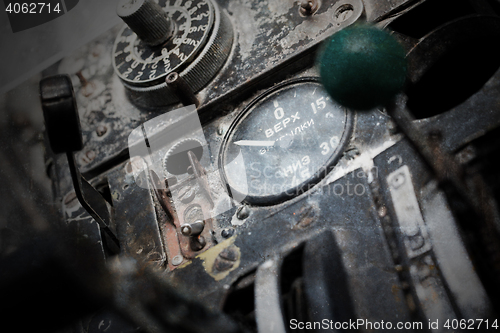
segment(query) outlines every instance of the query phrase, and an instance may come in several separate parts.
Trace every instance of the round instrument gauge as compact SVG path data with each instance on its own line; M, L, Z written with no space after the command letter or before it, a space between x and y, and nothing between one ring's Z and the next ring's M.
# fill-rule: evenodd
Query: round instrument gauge
M289 199L305 191L321 180L334 166L342 154L351 133L353 115L350 111L332 101L316 78L302 78L289 81L274 87L255 99L233 122L224 140L219 157L219 162L222 178L226 182L228 191L235 200L257 205L275 204Z

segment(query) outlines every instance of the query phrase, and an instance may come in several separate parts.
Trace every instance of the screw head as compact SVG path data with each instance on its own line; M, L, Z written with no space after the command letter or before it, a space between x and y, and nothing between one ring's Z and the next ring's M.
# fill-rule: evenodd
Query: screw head
M224 238L228 238L232 236L233 235L234 235L235 230L232 228L226 228L221 231L221 236Z
M176 81L179 77L178 73L177 72L173 72L169 74L166 77L166 81L167 85L168 83L172 83Z
M73 191L66 195L66 196L64 200L64 205L67 207L72 207L76 204L77 200L76 193Z
M105 134L106 134L108 129L107 128L107 127L103 125L99 125L96 130L96 132L97 136L101 137Z
M249 210L248 206L243 206L239 208L236 214L237 218L241 220L246 219L250 214L250 208Z
M305 15L303 16L308 16L313 14L319 9L319 5L318 0L303 0L300 2L300 6L299 10L300 14Z
M81 165L85 165L90 163L96 158L96 154L95 151L91 150L89 150L83 154L79 154L78 160Z
M190 202L194 199L195 195L195 191L189 186L184 186L186 187L181 188L178 193L178 197L182 203L186 204Z
M405 180L405 175L402 173L397 175L392 179L391 184L391 186L395 187L393 188L398 188L400 186L405 183L406 179Z
M183 261L183 257L181 255L177 255L172 258L172 265L176 266L180 265Z
M96 156L96 155L95 151L91 150L90 150L88 151L87 151L86 155L89 159L93 160Z
M345 154L348 159L351 160L355 158L360 155L360 153L359 149L355 147L351 147L346 150Z
M334 15L334 19L337 23L341 23L346 21L353 15L354 11L352 4L345 3L347 4L342 5L338 8L337 9Z

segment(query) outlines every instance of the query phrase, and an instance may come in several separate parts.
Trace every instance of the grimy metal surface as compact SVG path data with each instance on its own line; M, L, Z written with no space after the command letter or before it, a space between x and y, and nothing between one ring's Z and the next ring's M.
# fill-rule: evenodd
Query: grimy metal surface
M219 6L230 15L237 39L231 52L230 58L219 73L206 88L197 95L202 102L201 109L206 105L217 106L217 113L228 106L220 105L219 101L229 94L235 98L238 90L247 89L265 79L267 75L302 56L304 52L319 44L322 40L344 26L352 23L358 12L365 12L368 20L372 21L395 9L402 1L383 1L371 6L365 6L359 1L354 1L354 15L338 23L332 22L335 16L333 9L336 1L324 1L315 16L304 17L299 14L297 5L290 1L255 2L251 1L220 1ZM82 172L88 171L116 156L126 148L126 139L131 130L141 123L166 111L178 108L178 104L159 109L141 111L128 102L122 85L113 72L109 57L113 43L122 24L75 52L73 56L66 58L46 71L47 75L59 72L72 75L81 116L85 148L78 156ZM84 155L93 150L93 159ZM306 67L309 62L305 61L297 66ZM101 126L102 131L96 131Z
M123 249L120 258L130 257L158 267L160 282L181 288L182 292L214 311L225 310L247 330L264 329L262 314L274 313L287 328L291 319L320 320L324 310L338 321L360 318L373 322L423 322L424 330L431 331L426 322L457 319L496 318L498 306L487 269L488 261L477 260L479 236L473 233L475 240L461 238L470 226L460 222L438 181L440 174L429 167L429 158L440 163L440 148L453 160L456 152L500 125L500 73L498 60L491 59L490 75L482 78L480 87L473 92L460 91L464 99L446 110L421 116L419 105L400 103L399 107L414 112L418 119L400 119L383 107L366 112L354 112L353 129L342 156L332 170L306 192L279 204L253 206L230 201L224 195L227 186L218 176L218 157L231 124L253 99L275 85L291 80L319 75L314 63L321 40L358 20L366 20L391 28L410 54L410 84L406 89L410 99L422 92L413 89L425 73L431 73L441 50L454 54L455 49L446 49L446 29L460 42L460 30L471 28L470 36L487 31L491 39L499 33L497 16L481 16L489 2L458 1L457 7L468 9L451 15L437 11L424 33L412 31L410 15L432 1L399 1L323 0L314 15L301 14L299 1L221 1L217 5L230 18L234 32L234 43L227 61L211 82L196 95L200 103L198 110L208 147L210 167L206 170L214 207L230 205L230 209L214 218L203 236L211 238L209 244L194 255L187 255L181 247L182 237L172 219L175 210L169 207L168 190L160 193L134 181L128 159L127 138L132 130L148 120L182 106L178 104L140 110L130 102L119 79L113 72L110 53L121 24L45 71L44 75L67 73L73 79L82 125L84 149L76 155L80 170L105 197L112 217L112 223ZM64 156L52 156L51 176L55 186L55 197L62 199L63 211L70 225L77 221L80 229L88 222L87 238L101 248L101 240L92 218L75 202L69 170ZM423 144L429 132L440 133L442 140L427 155L411 144L424 132ZM419 53L418 44L443 43L435 54ZM458 159L466 169L474 154ZM483 201L492 210L496 208L487 196ZM264 302L266 288L274 288L268 295L270 302ZM170 142L164 148L165 153L178 142ZM124 284L137 287L132 278ZM179 309L179 318L190 318ZM331 285L342 285L342 293ZM99 261L113 260L100 255ZM442 325L435 333L447 331ZM332 308L322 309L322 304L329 304ZM155 331L150 324L145 330ZM337 304L347 304L340 310Z

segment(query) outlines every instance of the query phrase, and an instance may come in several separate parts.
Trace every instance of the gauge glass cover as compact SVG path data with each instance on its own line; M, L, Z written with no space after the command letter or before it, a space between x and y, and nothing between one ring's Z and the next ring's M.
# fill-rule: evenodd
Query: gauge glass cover
M350 134L352 123L352 113L331 100L321 84L314 78L304 78L286 82L276 86L255 99L237 118L231 126L222 146L219 162L221 166L221 175L231 196L236 200L261 205L275 204L291 198L307 190L318 182L331 170L342 154Z

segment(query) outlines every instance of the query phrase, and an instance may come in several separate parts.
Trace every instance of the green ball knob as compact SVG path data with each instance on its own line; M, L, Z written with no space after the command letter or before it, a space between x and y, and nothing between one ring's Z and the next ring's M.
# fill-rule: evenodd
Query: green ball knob
M348 108L356 110L368 110L387 103L402 89L406 79L407 65L404 48L390 33L367 24L355 24L336 33L326 40L323 50L319 58L319 63L321 80L327 91L336 102Z

